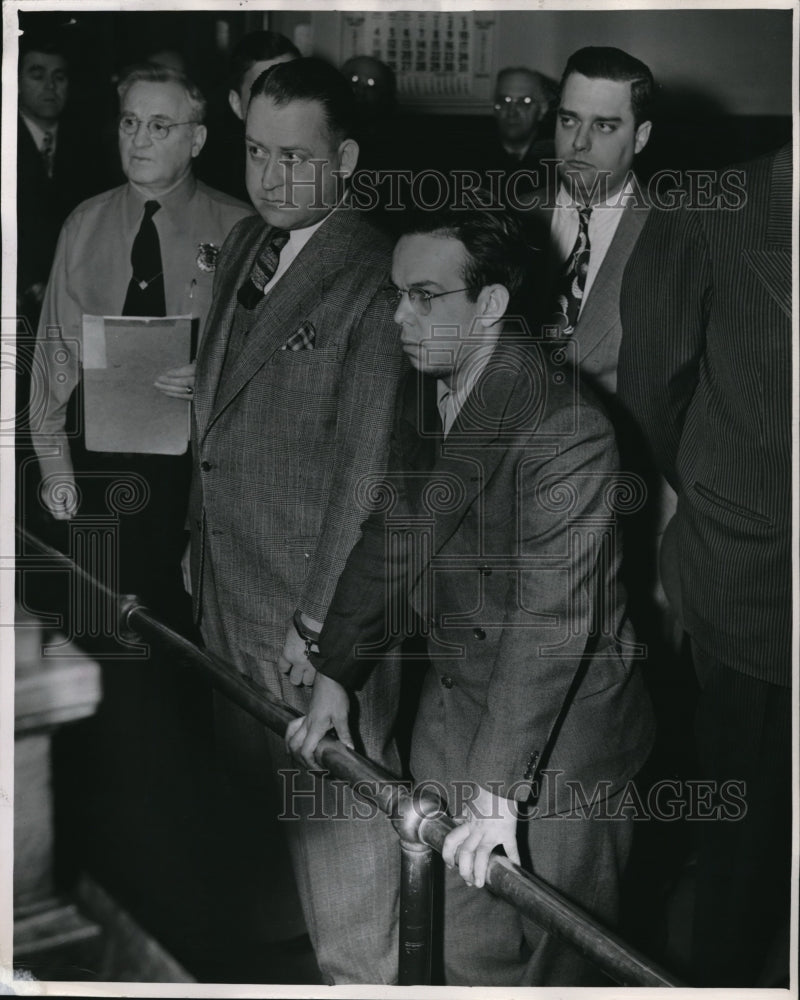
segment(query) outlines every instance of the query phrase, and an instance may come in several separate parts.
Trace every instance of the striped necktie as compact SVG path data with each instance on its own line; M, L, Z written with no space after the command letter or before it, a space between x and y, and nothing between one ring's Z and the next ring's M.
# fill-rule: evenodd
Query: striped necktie
M578 207L579 221L579 231L572 251L557 285L552 323L558 326L562 335L569 336L574 332L582 304L590 256L589 223L592 207Z
M238 291L237 296L239 303L249 310L254 309L263 299L265 287L273 277L277 269L281 252L289 239L290 233L285 230L272 230L265 238L253 264L248 278Z

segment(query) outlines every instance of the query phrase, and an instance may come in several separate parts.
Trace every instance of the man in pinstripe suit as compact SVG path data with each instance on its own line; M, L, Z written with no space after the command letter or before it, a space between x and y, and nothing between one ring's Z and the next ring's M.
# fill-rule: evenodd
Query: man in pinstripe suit
M206 646L269 691L305 712L315 672L306 655L324 620L339 576L365 513L357 499L360 479L377 470L388 445L389 424L402 355L390 307L381 293L390 265L390 245L356 213L342 206L338 181L354 170L359 150L352 138L353 99L346 81L322 60L302 59L273 66L254 82L246 122L247 187L259 215L234 229L219 255L212 308L197 363L193 435L195 466L192 500L192 592ZM308 816L318 802L298 797L285 803L286 832L305 918L323 976L328 983L392 983L396 976L396 910L399 858L395 835L387 818L322 820ZM399 764L391 736L398 697L399 673L393 668L357 692L360 750L395 772ZM266 789L270 771L293 767L279 740L254 727L232 706L219 705L220 735L238 745L257 789ZM337 805L327 783L322 804L326 814ZM295 791L306 777L294 774L288 784Z
M652 213L624 274L621 305L624 332L619 361L619 393L645 432L657 461L678 494L677 511L665 534L662 551L668 595L689 636L700 690L696 728L701 779L744 781L747 814L736 822L707 821L701 824L693 934L694 974L698 986L788 986L788 939L791 813L791 146L745 165L741 206Z

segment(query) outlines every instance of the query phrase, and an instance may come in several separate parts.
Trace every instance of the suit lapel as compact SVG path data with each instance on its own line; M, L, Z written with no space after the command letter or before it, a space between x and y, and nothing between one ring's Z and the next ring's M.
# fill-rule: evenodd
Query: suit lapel
M430 493L439 500L435 512L434 550L439 551L453 535L469 509L476 501L507 451L507 444L502 441L504 429L513 434L515 427L505 427L508 402L523 366L522 348L501 341L498 345L454 421L431 473L431 483L441 482L441 489Z
M248 274L267 229L259 219L253 218L249 229L238 244L234 255L224 272L220 275L198 351L197 368L203 377L197 380L194 404L194 413L198 431L201 436L206 432L214 404L232 328L234 314L237 302L236 293L244 275Z
M334 277L348 259L350 242L358 222L356 213L341 209L331 215L303 248L272 291L258 307L254 323L247 336L245 345L218 391L226 349L228 344L236 306L236 291L247 274L266 231L262 229L259 236L241 260L234 280L226 286L224 305L219 315L219 331L211 360L214 390L206 424L200 425L200 433L206 433L217 418L272 355L283 346L302 320L325 295Z
M619 325L619 299L623 272L646 219L648 210L628 205L623 211L616 231L584 304L573 335L578 343L580 360L585 360L612 329Z
M792 262L791 258L792 214L791 198L792 188L792 169L791 146L787 145L776 154L771 171L766 232L766 249L744 249L743 255L748 266L787 318L792 319Z

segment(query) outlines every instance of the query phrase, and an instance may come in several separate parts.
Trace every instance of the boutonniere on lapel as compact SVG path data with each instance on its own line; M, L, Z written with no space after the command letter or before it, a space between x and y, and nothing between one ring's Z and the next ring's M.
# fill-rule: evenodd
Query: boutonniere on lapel
M215 271L220 248L212 243L205 243L201 242L198 246L197 266L204 272L211 272Z

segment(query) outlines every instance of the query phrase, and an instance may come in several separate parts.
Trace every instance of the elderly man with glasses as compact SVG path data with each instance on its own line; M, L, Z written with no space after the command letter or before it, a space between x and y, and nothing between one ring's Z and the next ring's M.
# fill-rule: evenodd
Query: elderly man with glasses
M127 183L81 203L64 223L44 299L38 331L30 420L42 478L41 498L46 513L61 521L92 510L92 484L101 482L104 491L116 477L139 473L150 489L141 509L126 515L122 538L120 586L155 602L172 576L178 581L189 473L188 456L85 453L80 436L68 440L68 406L80 379L83 316L191 316L196 334L201 331L210 305L216 253L233 225L252 211L247 206L195 180L191 165L206 140L205 101L198 88L181 73L166 68L146 66L134 69L120 82L119 152ZM163 373L155 386L168 395L191 399L193 392L193 364Z

